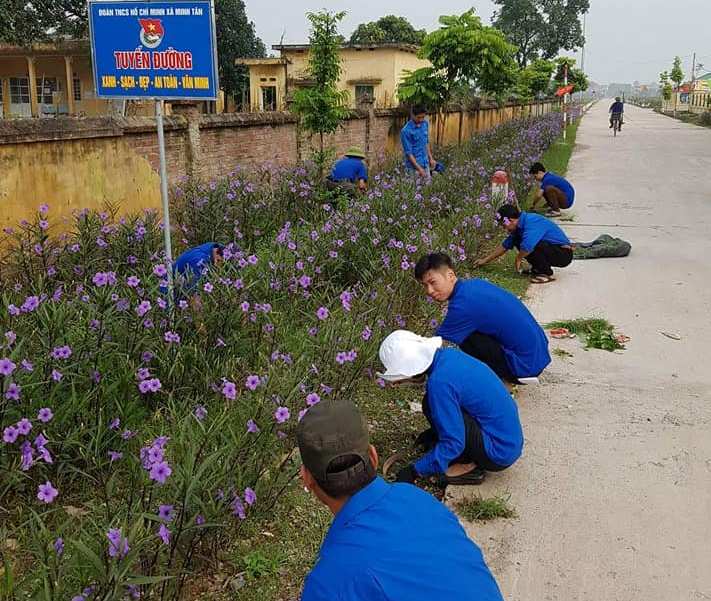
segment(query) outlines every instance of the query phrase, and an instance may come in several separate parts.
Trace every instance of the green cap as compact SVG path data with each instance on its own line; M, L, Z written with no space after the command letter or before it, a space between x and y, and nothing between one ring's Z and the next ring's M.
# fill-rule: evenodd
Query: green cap
M359 148L357 147L351 147L345 152L345 156L347 156L365 159L366 157L365 153Z
M355 472L360 471L369 464L369 438L367 422L353 402L342 400L322 401L309 409L299 423L296 434L301 457L304 465L320 483L333 483L337 480L345 479L351 476L351 471ZM337 473L327 474L328 466L336 459L350 455L357 455L363 461L353 467Z

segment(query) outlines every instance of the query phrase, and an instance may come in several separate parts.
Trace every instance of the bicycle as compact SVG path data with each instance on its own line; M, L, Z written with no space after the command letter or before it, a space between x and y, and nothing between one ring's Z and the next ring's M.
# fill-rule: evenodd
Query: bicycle
M613 114L612 116L613 134L615 138L620 130L621 131L622 118L622 114Z

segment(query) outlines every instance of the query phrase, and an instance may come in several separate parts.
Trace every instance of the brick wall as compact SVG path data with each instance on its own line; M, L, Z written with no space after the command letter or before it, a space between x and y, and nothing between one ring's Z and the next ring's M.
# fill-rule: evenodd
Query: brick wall
M11 224L31 215L42 201L55 202L65 216L80 208L100 208L108 202L126 211L159 204L159 160L155 119L148 117L106 117L85 119L68 118L50 119L0 120L0 224ZM202 115L191 105L173 105L173 115L164 119L168 177L173 184L188 173L207 180L221 177L238 167L249 168L269 162L288 165L307 160L318 146L318 137L305 135L298 126L297 120L291 113L266 113ZM387 155L400 153L399 133L408 116L396 109L357 111L334 135L326 136L325 144L341 154L350 146L362 147L372 163L380 162ZM555 108L550 101L530 106L485 107L475 111L452 111L437 119L433 118L432 138L438 131L443 144L456 143L506 120L528 114L543 114Z

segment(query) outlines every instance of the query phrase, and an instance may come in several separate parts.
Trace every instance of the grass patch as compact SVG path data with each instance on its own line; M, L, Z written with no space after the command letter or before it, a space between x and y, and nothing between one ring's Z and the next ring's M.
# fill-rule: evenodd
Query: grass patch
M456 512L468 521L487 521L499 518L504 518L508 519L517 517L516 511L509 505L510 495L506 496L501 495L490 498L485 498L478 496L458 502L455 506Z
M575 214L565 214L567 215L563 215L558 219L562 222L574 222L575 220Z
M621 350L625 349L625 345L620 341L614 331L614 326L603 318L576 318L578 319L554 321L546 325L547 329L564 328L584 339L586 343L586 348L593 348L610 351Z
M558 347L558 348L553 349L553 354L561 358L568 358L573 357L573 354L566 350Z
M526 277L516 272L515 267L515 252L509 252L504 257L499 260L472 271L469 275L487 280L509 291L520 298L524 297L531 281Z

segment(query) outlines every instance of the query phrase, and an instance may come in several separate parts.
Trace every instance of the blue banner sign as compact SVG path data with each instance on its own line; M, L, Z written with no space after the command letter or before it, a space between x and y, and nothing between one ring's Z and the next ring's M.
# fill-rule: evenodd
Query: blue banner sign
M217 62L213 3L208 0L134 1L89 0L90 34L97 96L103 98L138 99L216 99L218 94Z

